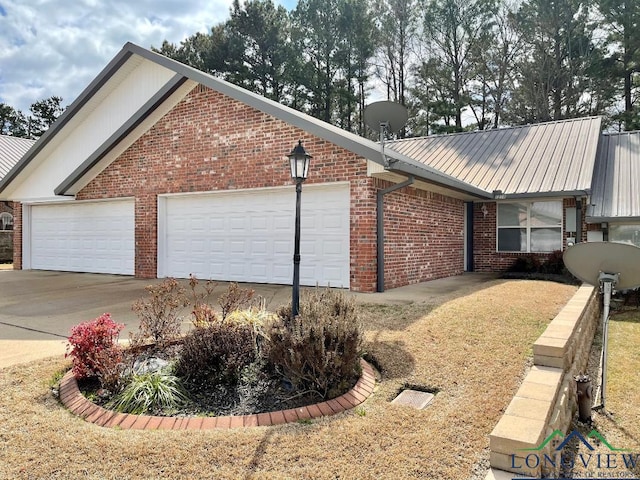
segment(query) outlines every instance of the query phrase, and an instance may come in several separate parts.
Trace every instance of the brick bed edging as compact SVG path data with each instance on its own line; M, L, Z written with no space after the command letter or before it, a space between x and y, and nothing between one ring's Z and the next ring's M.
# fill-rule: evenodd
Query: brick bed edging
M375 384L375 374L371 365L361 359L362 375L353 388L346 393L334 399L312 405L291 409L266 413L237 416L203 417L167 417L143 415L125 414L106 409L93 403L83 396L71 371L66 373L60 383L60 400L71 412L89 422L102 427L145 430L200 430L279 425L340 413L360 405L372 394Z

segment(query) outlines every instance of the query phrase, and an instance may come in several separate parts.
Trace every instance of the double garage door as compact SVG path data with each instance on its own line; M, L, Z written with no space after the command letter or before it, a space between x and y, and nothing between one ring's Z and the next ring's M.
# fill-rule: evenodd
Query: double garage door
M35 269L80 272L107 273L133 275L135 250L134 245L134 200L122 200L121 201L85 202L45 205L35 205L30 207L28 231L24 232L29 243L25 245L24 254L27 258L24 267Z
M203 279L264 283L291 284L295 206L295 191L292 187L216 193L160 196L158 216L158 277L186 278L191 274ZM133 200L82 202L30 206L29 232L25 230L24 267L34 269L133 275L135 262L135 218ZM301 284L306 285L326 285L349 288L349 224L350 208L348 183L327 185L304 185L302 194L301 237Z
M185 278L192 274L199 278L265 283L290 284L292 280L295 207L295 188L281 188L160 197L159 206L159 241L158 276ZM301 206L301 251L300 280L303 285L326 285L349 288L349 227L350 209L348 184L328 185L304 185Z

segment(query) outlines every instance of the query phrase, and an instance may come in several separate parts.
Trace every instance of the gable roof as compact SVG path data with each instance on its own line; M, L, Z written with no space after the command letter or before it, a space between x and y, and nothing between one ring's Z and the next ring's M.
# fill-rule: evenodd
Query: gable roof
M603 222L621 220L640 221L640 131L604 134L601 140L596 160L590 205L587 206L587 222Z
M601 125L601 117L587 117L525 126L400 140L388 143L391 148L428 166L489 192L501 191L504 198L581 195L588 193L591 187L593 170Z
M31 147L36 142L34 140L5 135L0 135L0 180L5 177L8 172L16 165L21 158Z
M116 56L66 110L36 144L0 182L0 197L17 197L16 192L30 175L51 156L56 156L59 168L55 169L54 176L41 173L31 189L21 188L32 197L37 190L37 196L44 198L63 195L74 195L105 168L198 84L205 86L346 149L366 159L383 165L379 144L351 133L163 56L127 42ZM490 193L413 159L401 153L387 150L386 155L395 160L394 170L416 176L436 185L459 192L470 198L490 198ZM130 101L120 101L120 108L107 109L104 104L114 92ZM140 88L138 96L126 95L124 84L128 81L133 84L128 89ZM60 148L67 138L78 147L61 153ZM79 131L89 123L101 127L88 134ZM114 118L101 120L101 108ZM140 79L136 82L129 80L136 75Z

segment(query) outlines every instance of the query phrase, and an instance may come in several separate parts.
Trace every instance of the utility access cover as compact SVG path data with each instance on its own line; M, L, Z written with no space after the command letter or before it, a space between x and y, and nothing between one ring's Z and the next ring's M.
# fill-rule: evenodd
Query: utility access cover
M424 392L420 391L407 389L401 392L391 403L399 405L406 406L421 410L428 406L433 401L434 395L433 393Z

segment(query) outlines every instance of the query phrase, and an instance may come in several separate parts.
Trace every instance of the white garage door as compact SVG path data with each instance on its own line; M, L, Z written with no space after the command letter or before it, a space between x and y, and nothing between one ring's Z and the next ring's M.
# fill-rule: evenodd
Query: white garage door
M186 278L191 274L203 279L264 283L291 284L293 268L292 264L295 214L295 187L161 197L159 215L159 241L158 276ZM300 276L302 285L326 285L349 288L349 222L350 208L348 184L303 185L301 209L301 253Z
M126 201L82 202L70 204L36 205L31 207L30 217L30 268L34 269L64 271L134 275L134 200Z

